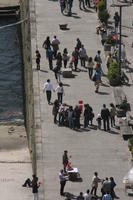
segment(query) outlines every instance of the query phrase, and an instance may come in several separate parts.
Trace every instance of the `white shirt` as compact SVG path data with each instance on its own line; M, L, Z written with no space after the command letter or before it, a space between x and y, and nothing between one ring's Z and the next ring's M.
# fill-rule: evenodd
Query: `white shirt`
M91 195L87 193L85 193L84 196L84 200L91 200Z
M63 87L60 87L59 84L55 90L56 91L58 92L56 93L64 93L64 91Z
M81 58L82 57L86 57L86 52L85 48L80 48L79 53Z
M44 85L44 89L42 90L48 91L52 91L53 89L53 87L51 83L50 82L46 82Z

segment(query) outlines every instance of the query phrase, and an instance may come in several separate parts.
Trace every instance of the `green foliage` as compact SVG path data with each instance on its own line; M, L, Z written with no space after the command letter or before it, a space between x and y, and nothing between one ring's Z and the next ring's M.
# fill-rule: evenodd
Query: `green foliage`
M128 141L128 147L130 151L131 151L131 150L133 146L133 137L131 137Z
M97 7L99 12L105 10L106 9L105 6L104 0L99 0Z
M109 18L109 14L107 10L105 9L100 11L99 9L98 16L101 22L104 22L107 26L107 23Z
M120 77L119 70L119 66L117 62L112 62L109 67L108 72L108 76L107 74L110 84L110 85L115 86L119 85L120 83Z

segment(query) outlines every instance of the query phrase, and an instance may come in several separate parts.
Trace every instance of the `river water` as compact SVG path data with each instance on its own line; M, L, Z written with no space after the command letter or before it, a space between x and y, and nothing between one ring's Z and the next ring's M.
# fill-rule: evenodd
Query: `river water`
M24 117L23 116L23 88L22 83L23 85L22 76L22 58L20 49L20 45L18 37L17 28L16 26L12 26L4 29L0 29L0 122L14 122L23 121ZM7 19L0 19L0 26L1 26L15 22L15 19L11 19L5 18Z

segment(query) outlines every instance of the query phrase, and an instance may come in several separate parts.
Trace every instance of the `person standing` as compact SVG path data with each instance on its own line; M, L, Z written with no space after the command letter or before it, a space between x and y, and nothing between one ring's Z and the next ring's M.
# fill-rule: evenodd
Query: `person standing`
M55 90L56 92L57 90L57 92L58 101L61 105L62 103L64 92L64 90L62 82L61 81Z
M90 0L85 0L85 5L90 8L91 7L90 2Z
M69 60L69 56L68 53L67 48L64 48L63 52L62 57L64 64L64 68L66 68L68 60Z
M68 16L72 16L72 12L73 0L68 0Z
M108 177L106 177L102 184L102 190L101 188L102 194L103 197L104 195L105 194L108 192L110 193L111 191L111 185L109 180Z
M78 50L79 52L79 48L80 49L82 44L79 38L77 38L77 42L76 47Z
M58 49L59 51L59 46L60 42L55 35L52 40L53 54L55 59L56 59L57 53Z
M79 196L77 196L77 200L84 200L83 192L80 192Z
M60 0L60 6L62 15L63 13L63 12L65 9L66 3L65 5L65 0Z
M114 189L116 186L116 184L113 177L110 177L110 184L111 188L110 186L111 192L111 196L113 200L116 196L117 197L115 193Z
M91 200L91 196L89 188L84 195L84 200Z
M44 85L43 91L46 91L46 93L48 104L52 103L51 102L51 99L52 91L54 91L53 86L50 81L50 79L48 79L46 83Z
M63 155L62 158L63 163L62 161L64 169L64 173L66 173L66 168L68 164L69 161L68 156L68 152L69 151L65 150Z
M66 180L67 180L63 172L63 169L61 169L59 174L60 186L60 195L63 196L64 196L64 188L66 184Z
M101 110L101 116L103 121L103 125L104 131L109 131L110 130L109 121L110 113L108 107L107 109L105 104L103 104L103 108Z
M95 92L98 93L100 84L101 82L101 72L100 68L101 67L97 68L96 69L93 79L94 80L96 89ZM95 80L94 78L95 76ZM98 64L97 63L97 65L98 65Z
M47 49L47 53L49 65L49 69L52 70L53 68L53 53L51 47Z
M58 84L60 81L60 69L57 65L53 70L54 74L55 74L55 78L57 81Z
M84 0L79 0L79 9L82 9L80 10L84 9L85 11L86 7L85 9L85 4Z
M113 54L109 53L106 59L106 64L108 71L109 69L109 68L113 61L112 55Z
M80 129L80 119L81 111L79 107L77 105L74 109L74 128Z
M118 28L120 20L120 16L119 16L118 12L115 12L115 14L113 18L114 18L115 29L116 33L118 32Z
M87 55L86 52L86 48L85 50L84 45L81 45L81 48L79 50L79 54L81 62L81 66L85 67L85 63Z
M98 173L96 172L94 172L94 175L92 179L92 185L91 194L95 193L94 194L96 197L97 193L98 183L102 181L101 180L98 176Z
M110 113L111 125L111 127L115 126L115 120L116 112L116 108L113 103L110 103L110 110L109 108Z
M54 117L54 122L56 125L57 121L57 117L59 108L59 103L57 99L54 101L52 112L52 113Z
M110 194L109 193L108 191L102 198L102 200L112 200L112 198Z
M68 113L68 125L71 130L73 127L73 107L71 106L69 106Z
M88 68L89 78L91 79L93 74L93 70L94 64L92 57L89 57L88 60Z
M72 62L74 63L75 71L77 71L78 61L79 56L79 52L77 48L75 46L75 49L72 53Z
M37 175L33 175L32 186L32 191L34 196L34 200L38 200L38 189L40 186L40 184L38 184L38 177L35 176Z
M98 129L101 129L102 121L101 115L100 112L97 116L97 120L96 118L98 125Z
M48 58L48 49L49 49L51 45L50 38L48 35L45 41L44 41L42 46L46 51L46 58Z
M56 59L57 59L56 64L61 71L62 65L62 57L61 52L58 52Z

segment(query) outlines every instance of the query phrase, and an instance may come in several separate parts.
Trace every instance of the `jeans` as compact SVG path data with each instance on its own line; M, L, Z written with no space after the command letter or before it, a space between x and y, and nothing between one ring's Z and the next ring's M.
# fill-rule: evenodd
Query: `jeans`
M103 127L105 131L108 130L110 130L109 123L109 118L105 119L103 119Z
M72 117L69 117L68 120L69 128L71 128L72 130L73 126L73 121Z
M63 97L63 93L57 93L58 98L58 102L61 103L62 103Z
M38 200L38 193L33 193L34 195L34 200Z
M93 191L95 196L96 196L97 191L97 187L93 186L91 190L91 194L93 194Z
M83 57L80 58L81 62L81 66L85 67L85 58Z
M93 73L93 68L88 68L89 77L91 80Z
M63 195L64 193L64 189L66 182L67 181L61 181L60 184L60 195Z

